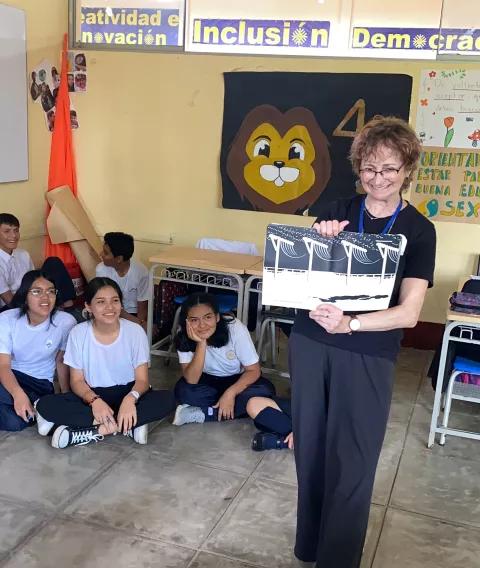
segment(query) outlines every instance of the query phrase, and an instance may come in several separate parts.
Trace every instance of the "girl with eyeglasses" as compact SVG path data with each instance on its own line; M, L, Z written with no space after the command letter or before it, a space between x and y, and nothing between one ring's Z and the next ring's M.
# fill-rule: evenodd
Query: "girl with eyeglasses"
M199 423L226 420L247 416L247 402L253 397L264 397L271 398L276 392L271 382L261 377L259 358L247 328L244 324L237 319L220 315L215 295L204 293L194 293L187 298L181 307L179 329L176 339L176 345L183 376L175 385L175 397L178 403L173 424L178 426L188 423Z
M403 328L415 327L428 289L433 283L436 241L434 225L403 198L403 192L410 186L421 152L421 143L407 122L397 118L376 116L354 138L350 156L354 171L358 176L365 194L328 204L313 226L322 237L334 237L344 230L361 233L382 234L402 234L408 242L400 260L389 308L378 312L345 313L333 304L321 304L311 311L300 310L289 340L290 370L292 381L292 409L298 489L296 556L302 561L335 568L359 568L365 538L375 473L388 419L393 384L395 361L399 351Z
M69 314L57 310L58 297L55 282L45 271L31 270L24 275L12 301L13 308L0 314L0 430L20 431L33 422L35 415L34 404L42 397L54 392L53 381L56 369L61 392L69 391L68 370L63 360L68 334L77 321Z
M89 320L77 325L69 335L64 359L70 370L70 383L72 392L43 397L37 404L37 420L39 434L46 435L52 431L52 447L59 449L102 441L106 436L120 433L133 439L137 444L146 444L148 439L148 424L165 418L174 408L172 392L161 390L152 390L149 384L148 373L149 347L146 334L140 325L120 317L122 309L122 294L119 284L107 277L96 277L91 280L85 290L85 305Z

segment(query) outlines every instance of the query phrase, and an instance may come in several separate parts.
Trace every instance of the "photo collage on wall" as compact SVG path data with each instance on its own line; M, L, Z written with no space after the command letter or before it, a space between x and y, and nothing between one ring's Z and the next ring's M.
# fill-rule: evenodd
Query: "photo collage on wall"
M56 100L60 84L60 65L55 66L47 60L42 60L31 72L29 78L29 88L31 97L33 101L40 104L44 113L46 125L49 131L52 132L54 127L56 110ZM80 93L86 92L87 88L87 66L85 53L68 51L68 72L67 76L69 92ZM72 129L77 129L79 125L77 112L70 97L70 117Z

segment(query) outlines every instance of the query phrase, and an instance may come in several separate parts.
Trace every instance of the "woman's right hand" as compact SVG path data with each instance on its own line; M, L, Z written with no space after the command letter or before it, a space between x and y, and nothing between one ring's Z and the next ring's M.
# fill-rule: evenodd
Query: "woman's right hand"
M188 337L193 341L197 343L204 341L204 340L197 335L194 330L190 322L187 319L186 324L186 329Z
M344 230L347 225L350 224L348 220L341 221L335 220L330 220L326 221L322 221L319 223L315 223L312 228L316 230L320 236L325 237L336 237L340 232Z
M108 433L113 433L117 431L118 427L114 417L114 413L107 403L100 398L96 398L93 402L91 406L95 421L97 424L102 425L106 428Z

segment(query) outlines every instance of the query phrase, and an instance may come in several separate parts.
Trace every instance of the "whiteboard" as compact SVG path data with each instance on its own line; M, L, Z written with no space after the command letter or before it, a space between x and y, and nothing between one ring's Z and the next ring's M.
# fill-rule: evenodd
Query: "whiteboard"
M27 83L25 13L19 9L0 4L0 182L8 182L28 180L28 145L27 122Z

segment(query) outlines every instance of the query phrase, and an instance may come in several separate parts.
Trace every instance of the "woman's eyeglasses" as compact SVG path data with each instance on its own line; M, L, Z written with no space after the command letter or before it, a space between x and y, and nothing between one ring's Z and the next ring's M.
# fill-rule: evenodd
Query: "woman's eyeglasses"
M29 294L30 292L33 297L39 297L45 295L49 297L54 297L57 295L58 291L57 289L53 288L44 289L40 288L33 288L29 290Z
M369 181L375 178L378 173L384 180L393 181L398 175L403 166L403 164L398 168L389 167L378 171L372 168L367 167L359 170L365 180L365 181Z

